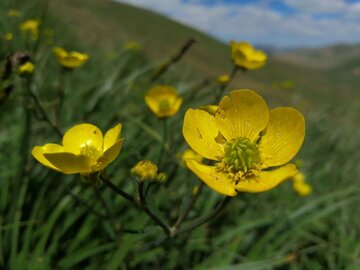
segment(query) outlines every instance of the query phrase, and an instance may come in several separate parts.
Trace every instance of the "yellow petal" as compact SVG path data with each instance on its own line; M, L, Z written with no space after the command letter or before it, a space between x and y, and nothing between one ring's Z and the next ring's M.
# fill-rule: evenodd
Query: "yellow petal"
M222 146L215 141L215 139L219 133L215 123L214 117L208 113L202 110L189 109L186 113L184 119L183 130L183 134L185 139L192 149L200 155L206 158L214 160L220 160L224 154Z
M76 155L72 153L66 152L62 152L58 153L44 153L44 157L64 174L87 173L93 172L92 171L89 165L91 160L87 157L83 155Z
M123 139L119 139L106 150L101 157L97 160L96 171L98 171L103 169L116 159L116 158L119 154L121 150L121 148L123 144Z
M272 171L263 171L259 173L259 175L253 177L239 182L236 186L236 190L240 192L246 192L255 193L267 191L274 188L282 182L294 176L297 172L296 166L293 164L288 164Z
M247 138L254 142L256 141L260 132L268 125L269 113L267 105L263 98L251 90L243 90L236 90L231 92L229 96L225 96L221 101L217 112L215 116L216 124L220 131L228 141L234 138L241 137Z
M104 138L104 145L103 147L104 151L105 151L117 142L121 133L122 125L119 123L114 127L108 130L105 135Z
M289 107L282 107L272 110L270 113L269 125L266 129L265 133L262 137L259 146L263 165L268 167L273 166L278 166L286 163L294 157L299 150L304 140L305 132L305 120L301 113L294 109Z
M43 146L36 146L32 149L32 153L33 157L43 165L51 169L58 171L61 171L57 168L45 158L43 154L46 153L51 153L64 152L64 147L60 145L56 144L53 144L49 143L51 144L46 144Z
M86 146L92 146L98 150L98 151L102 151L103 143L103 136L101 130L94 125L85 123L85 124L76 125L68 130L65 134L63 138L62 143L67 151L76 154L80 154L81 147Z
M235 183L224 174L217 171L214 166L210 166L204 165L200 163L195 160L186 160L186 164L188 168L198 176L204 183L217 192L227 196L233 196L237 195L235 188Z

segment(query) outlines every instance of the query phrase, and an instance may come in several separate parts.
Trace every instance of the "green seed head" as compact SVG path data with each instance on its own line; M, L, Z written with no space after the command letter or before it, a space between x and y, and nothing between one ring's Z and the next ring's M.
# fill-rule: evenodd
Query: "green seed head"
M228 168L229 169L235 172L241 171L246 173L250 169L254 168L254 166L260 162L260 157L259 150L256 144L250 142L250 140L246 138L236 138L225 144L224 149L225 153L223 161Z

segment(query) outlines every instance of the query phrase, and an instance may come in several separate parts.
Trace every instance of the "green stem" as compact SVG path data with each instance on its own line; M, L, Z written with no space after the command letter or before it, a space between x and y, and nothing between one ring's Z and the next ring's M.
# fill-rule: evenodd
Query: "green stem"
M195 205L204 186L204 182L201 182L201 183L199 186L190 203L184 212L181 215L180 214L178 219L172 228L172 230L174 230L176 231L187 218L191 211Z
M167 235L170 235L170 228L165 222L161 220L161 218L156 215L146 204L146 202L144 196L144 184L145 183L141 182L139 184L139 191L138 189L139 197L139 204L142 210L162 228Z
M105 209L107 213L107 218L110 219L111 222L115 231L117 230L117 225L114 213L109 205L103 197L102 195L96 186L93 185L94 193L95 191L96 196Z
M161 145L160 153L158 158L158 162L157 163L158 167L161 167L161 165L165 149L167 142L167 133L168 135L167 126L167 119L161 119L162 123L163 121L163 143Z
M67 70L63 67L62 67L60 72L58 84L55 91L58 103L57 102L57 106L55 106L55 122L59 125L61 113L64 102L65 96L64 87L65 89L65 81Z
M227 196L217 205L215 209L206 216L203 217L198 219L198 220L186 227L182 230L179 231L175 234L178 234L191 231L204 224L213 219L224 209L231 199L232 197Z
M236 74L239 69L236 65L234 65L231 73L229 77L229 81L221 86L219 90L217 95L215 97L215 103L218 103L219 99L224 95L224 92L227 87L232 81L234 78Z
M113 183L107 179L102 175L100 175L100 179L110 188L119 195L121 196L133 204L137 206L137 205L133 197L129 194L122 190L117 186Z

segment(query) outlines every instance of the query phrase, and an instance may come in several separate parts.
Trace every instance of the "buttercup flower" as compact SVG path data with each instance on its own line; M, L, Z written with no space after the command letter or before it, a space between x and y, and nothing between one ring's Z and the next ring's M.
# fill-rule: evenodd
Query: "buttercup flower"
M8 10L8 16L13 17L19 17L21 14L21 12L17 10L13 9L9 9L11 10Z
M4 40L9 41L11 41L13 38L13 34L9 32L8 32L3 36Z
M259 50L255 50L249 43L245 42L236 43L235 41L231 41L230 45L231 47L231 53L232 59L235 65L242 68L247 69L257 69L261 67L266 63L267 57L265 53Z
M203 159L204 158L191 149L186 149L181 155L182 164L185 164L186 162L186 160L191 159L195 160L199 162L201 162Z
M312 188L306 181L305 176L303 173L299 172L293 177L293 187L296 192L301 196L307 196L312 192Z
M145 101L150 109L157 117L162 118L172 116L177 113L181 105L183 100L178 94L175 88L170 86L164 85L157 85L150 89L150 90L145 97Z
M29 61L26 62L18 67L18 72L21 74L31 74L33 73L35 69L35 65Z
M85 123L83 124L76 125L68 130L63 137L61 145L50 143L43 146L35 146L32 151L32 154L40 163L49 168L66 174L74 174L79 173L84 175L88 175L102 170L112 162L113 162L120 152L123 142L123 138L118 138L120 137L122 125L118 124L114 127L106 132L105 137L99 128L91 124Z
M131 174L132 174L138 177L142 180L152 180L156 178L157 176L158 167L152 162L148 160L143 160L139 162L131 169Z
M282 107L274 109L269 112L266 102L252 90L235 90L221 100L218 110L214 116L202 110L190 109L186 112L183 127L183 134L187 142L193 150L203 157L214 161L213 165L206 165L191 159L186 161L188 168L192 171L205 183L215 191L228 196L234 196L239 192L263 192L271 189L297 173L296 166L292 164L287 164L296 154L303 143L305 132L305 122L303 116L295 109L288 107Z
M54 47L53 51L57 58L60 64L65 67L71 69L79 67L86 63L89 57L88 55L84 53L80 53L75 51L69 52L60 47Z
M211 115L215 115L217 111L219 108L219 106L217 105L206 105L199 108L199 109L203 110L211 114Z
M40 22L39 20L31 19L26 21L20 25L20 30L25 33L29 33L31 34L33 39L37 39L38 38Z
M227 75L221 75L217 77L217 80L219 84L223 85L228 83L230 79L231 78Z

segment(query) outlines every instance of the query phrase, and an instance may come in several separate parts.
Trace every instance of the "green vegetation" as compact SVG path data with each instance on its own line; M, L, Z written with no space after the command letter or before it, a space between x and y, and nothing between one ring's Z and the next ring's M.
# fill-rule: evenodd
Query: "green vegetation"
M301 169L314 189L310 197L300 197L293 191L291 183L287 182L269 192L257 194L238 194L216 219L192 231L167 239L161 229L147 216L102 184L96 190L77 175L64 175L48 170L33 159L30 153L32 146L53 142L60 142L60 138L42 117L33 99L28 95L29 85L52 120L56 119L54 109L58 103L57 91L60 81L64 92L64 102L57 125L63 131L77 123L90 122L105 130L119 122L123 124L124 146L119 156L107 170L108 175L116 185L131 194L135 194L134 181L129 174L130 169L141 159L157 160L162 146L166 146L160 170L171 176L166 183L158 183L150 187L148 197L149 206L154 207L162 218L172 225L190 202L192 189L200 183L199 179L185 168L177 165L179 161L176 155L187 148L181 132L183 117L186 109L212 103L218 87L214 77L231 69L227 47L216 40L150 12L111 2L96 0L53 0L46 14L44 2L4 1L0 2L0 36L12 31L14 38L11 42L1 40L0 47L0 91L2 96L7 86L13 85L12 90L0 106L0 269L219 269L342 269L357 270L360 264L360 218L356 211L360 206L360 189L358 183L360 175L360 136L358 129L360 118L360 104L357 96L358 78L352 72L360 63L355 58L327 69L304 66L272 58L264 69L239 75L230 88L251 87L259 91L272 106L296 106L306 113L307 130L305 143L298 157L305 161ZM154 83L169 84L177 88L184 98L184 104L176 116L168 119L169 135L167 143L163 141L162 124L146 107L143 96ZM30 81L13 72L11 77L4 79L5 59L16 51L28 51L37 67L34 76ZM52 52L52 46L62 46L67 49L87 52L90 56L89 62L61 78L61 70ZM208 214L223 197L205 186L185 225L199 217ZM154 72L190 37L195 37L198 41L183 58L155 82L150 82ZM30 18L44 18L47 14L39 42L25 38L18 29L20 22ZM272 83L293 80L295 88L286 90L272 90ZM143 45L143 51L125 50L123 43L134 39ZM43 34L46 28L54 28L53 44L48 44ZM11 8L20 9L23 14L18 18L8 18L7 11ZM101 194L111 209L115 219L107 218L108 214L97 193ZM207 86L201 85L203 78L213 79Z

